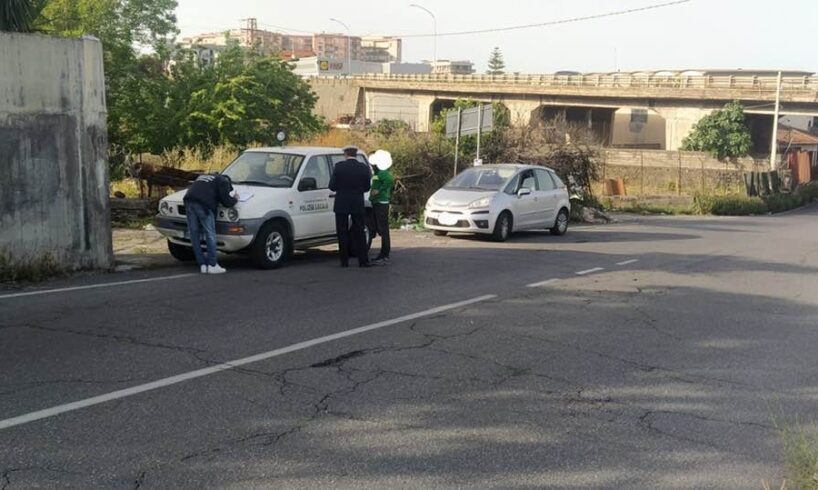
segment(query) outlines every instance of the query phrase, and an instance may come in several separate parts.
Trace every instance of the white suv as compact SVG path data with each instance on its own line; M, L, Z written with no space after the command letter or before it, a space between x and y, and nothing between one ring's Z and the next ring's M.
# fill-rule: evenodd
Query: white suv
M269 269L276 268L283 264L294 249L305 249L336 242L335 216L333 210L335 194L328 188L334 165L346 159L341 149L314 147L253 148L244 152L221 173L231 178L234 188L239 194L239 201L235 207L227 209L220 207L216 216L217 246L219 251L231 253L247 253L257 267ZM186 191L179 191L160 200L159 212L154 221L158 231L167 238L169 251L178 260L189 261L193 258L183 199ZM371 243L371 208L367 206L367 244ZM360 152L357 157L362 165L369 165L366 156Z

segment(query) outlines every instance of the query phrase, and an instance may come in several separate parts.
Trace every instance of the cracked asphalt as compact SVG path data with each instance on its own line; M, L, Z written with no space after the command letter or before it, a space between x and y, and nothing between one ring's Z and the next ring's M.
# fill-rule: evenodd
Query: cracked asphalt
M22 291L0 289L0 421L485 295L493 296L470 305L426 315L189 380L0 430L0 488L581 488L760 488L764 480L777 488L785 474L778 425L814 423L818 405L818 208L785 215L744 218L641 218L613 225L573 228L565 238L531 231L502 244L468 238L397 232L390 268L340 270L333 252L326 250L297 255L289 266L277 271L257 271L239 257L224 260L230 272L223 276L193 276L21 297L2 297ZM22 292L180 275L189 270L173 264L158 269L57 280ZM575 273L598 267L604 270L580 276Z

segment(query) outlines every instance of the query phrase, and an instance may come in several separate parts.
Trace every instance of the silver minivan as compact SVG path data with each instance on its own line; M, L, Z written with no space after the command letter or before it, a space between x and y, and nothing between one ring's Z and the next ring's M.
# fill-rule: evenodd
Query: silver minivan
M426 205L424 219L425 227L434 231L436 235L442 236L452 232L459 232L491 235L494 240L505 241L513 231L532 229L548 229L555 235L564 235L568 228L570 213L570 202L567 187L552 169L540 166L519 164L495 164L472 167L462 172L431 196Z

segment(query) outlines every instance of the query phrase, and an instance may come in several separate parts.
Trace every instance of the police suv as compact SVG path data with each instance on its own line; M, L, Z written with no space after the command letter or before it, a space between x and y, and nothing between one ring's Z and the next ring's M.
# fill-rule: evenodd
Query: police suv
M329 190L329 182L335 164L346 159L341 149L316 147L251 148L244 152L221 173L231 178L239 200L234 208L219 208L216 218L217 246L219 251L230 253L246 253L257 267L271 269L281 266L293 250L336 243L335 217L333 210L335 194ZM179 191L160 200L159 212L154 221L156 229L167 238L169 253L181 262L193 260L192 246L188 230L183 199L186 191ZM367 248L371 242L371 205L366 198L367 210ZM365 154L359 153L356 158L364 165L369 165Z

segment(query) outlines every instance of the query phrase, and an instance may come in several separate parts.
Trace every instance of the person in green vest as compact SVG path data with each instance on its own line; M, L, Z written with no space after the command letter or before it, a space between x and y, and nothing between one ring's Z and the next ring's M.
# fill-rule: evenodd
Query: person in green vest
M373 264L378 265L389 265L391 246L389 223L389 216L390 202L394 186L394 178L389 171L393 163L390 152L378 149L369 159L374 170L370 194L370 200L373 206L376 231L381 238L381 248L378 256L374 259Z

